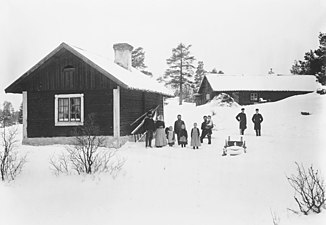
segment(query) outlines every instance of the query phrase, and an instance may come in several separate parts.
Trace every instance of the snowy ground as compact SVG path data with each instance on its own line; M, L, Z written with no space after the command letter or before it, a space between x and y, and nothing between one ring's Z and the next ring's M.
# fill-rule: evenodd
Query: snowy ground
M194 150L189 147L185 149L177 147L165 147L161 149L144 149L144 143L128 143L119 150L119 155L126 158L126 163L120 175L115 179L105 174L93 176L54 176L50 169L49 158L65 148L59 145L38 147L30 146L18 146L20 152L28 154L28 162L22 174L13 183L0 183L0 211L1 223L8 225L87 224L140 224L144 225L151 224L197 224L243 224L254 225L273 224L271 211L279 217L281 225L294 224L325 224L326 218L325 208L321 214L305 216L295 214L288 209L299 210L293 198L294 193L285 177L296 171L295 161L320 168L325 178L326 170L326 155L324 146L326 121L326 97L315 94L309 94L289 98L279 102L245 107L249 122L245 137L248 148L247 154L231 157L222 157L222 147L227 136L238 137L238 125L235 119L236 114L240 111L239 107L218 107L212 103L197 108L192 104L177 105L177 101L171 100L165 108L166 125L172 125L178 114L182 114L187 126L188 133L194 122L201 123L203 115L214 114L213 119L216 126L213 134L212 145L207 145L207 139L199 150ZM250 119L256 107L260 108L265 120L262 125L262 137L254 136L253 126ZM302 116L301 111L311 112L310 116Z

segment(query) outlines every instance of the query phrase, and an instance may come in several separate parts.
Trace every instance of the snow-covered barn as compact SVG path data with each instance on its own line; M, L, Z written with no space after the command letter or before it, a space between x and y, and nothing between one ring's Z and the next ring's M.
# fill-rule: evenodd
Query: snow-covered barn
M277 75L273 74L265 75L248 76L244 75L236 75L206 74L202 81L198 92L196 95L196 105L202 105L209 101L221 93L229 94L235 101L241 105L245 105L268 101L276 101L295 95L310 93L316 91L317 86L316 77L311 75Z
M107 136L112 142L121 141L121 136L127 137L135 127L136 123L147 111L156 109L157 113L163 115L163 103L164 97L172 96L172 93L159 83L131 66L131 52L133 47L126 43L120 43L113 46L115 53L114 61L77 47L62 43L44 58L4 90L8 93L18 93L23 94L23 144L40 144L63 143L69 142L76 126L83 126L86 118L91 114L95 115L95 121L101 131L96 135Z

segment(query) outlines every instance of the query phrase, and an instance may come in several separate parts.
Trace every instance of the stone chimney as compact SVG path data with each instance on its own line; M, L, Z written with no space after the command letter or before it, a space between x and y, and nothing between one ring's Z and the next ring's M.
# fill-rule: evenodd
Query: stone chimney
M131 59L133 47L127 43L116 43L118 44L114 44L113 47L115 54L115 58L114 62L124 68L131 71L132 63L132 59Z

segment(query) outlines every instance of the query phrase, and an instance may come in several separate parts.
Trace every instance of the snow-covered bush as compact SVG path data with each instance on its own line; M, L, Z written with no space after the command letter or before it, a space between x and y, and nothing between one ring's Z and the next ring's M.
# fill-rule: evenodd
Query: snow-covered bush
M227 107L239 107L239 104L229 95L225 93L222 93L216 96L207 104L210 109L212 117L213 116L215 116L220 108Z
M117 150L108 150L101 147L105 138L95 135L99 133L99 128L95 125L94 120L94 115L91 115L85 122L84 126L80 127L75 130L75 136L74 141L71 145L66 147L66 151L57 157L53 157L50 159L50 163L56 175L63 173L68 174L75 172L78 174L91 174L104 172L109 173L115 177L121 169L125 162L125 160L120 158L116 155Z
M0 166L1 180L4 181L11 181L15 179L21 172L25 163L26 163L26 155L21 157L19 156L17 151L15 151L15 145L17 141L16 139L17 133L17 129L15 128L11 128L9 129L5 127L1 132L2 145L0 151Z
M213 98L210 103L213 104L215 105L213 106L228 107L239 106L231 96L225 93L222 93L218 95Z
M303 165L299 165L296 161L297 170L297 174L287 178L290 184L295 190L295 194L294 198L297 203L299 207L300 211L307 216L310 210L316 213L321 213L321 208L325 203L326 198L325 197L325 188L324 181L318 172L318 170L315 170L312 165L306 170ZM298 194L300 197L295 196Z

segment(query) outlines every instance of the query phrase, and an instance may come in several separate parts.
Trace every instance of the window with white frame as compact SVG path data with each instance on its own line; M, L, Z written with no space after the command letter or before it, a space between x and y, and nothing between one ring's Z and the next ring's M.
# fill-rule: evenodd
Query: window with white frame
M55 126L76 126L83 125L84 119L84 95L82 94L57 94L59 95L55 95Z
M210 94L208 92L206 95L206 100L210 100Z
M250 100L253 101L258 101L258 93L251 93L250 96Z

